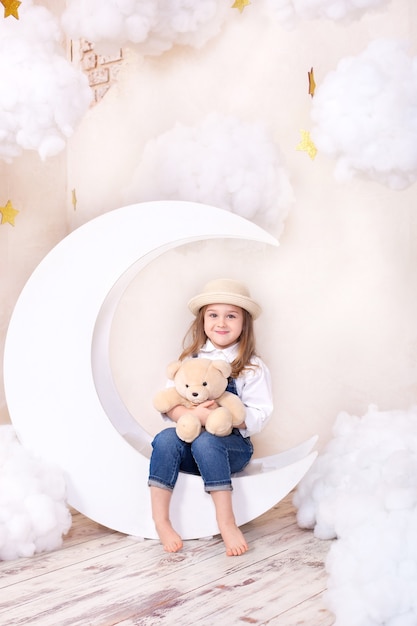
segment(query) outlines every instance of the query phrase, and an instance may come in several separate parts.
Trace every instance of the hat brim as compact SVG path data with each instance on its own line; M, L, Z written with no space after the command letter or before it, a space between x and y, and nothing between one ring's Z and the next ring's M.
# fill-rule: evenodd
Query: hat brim
M240 307L249 312L253 319L257 319L262 311L261 307L254 301L252 299L242 295L222 292L218 292L216 293L202 293L192 298L188 303L188 307L194 315L197 315L200 309L204 306L210 304L228 304Z

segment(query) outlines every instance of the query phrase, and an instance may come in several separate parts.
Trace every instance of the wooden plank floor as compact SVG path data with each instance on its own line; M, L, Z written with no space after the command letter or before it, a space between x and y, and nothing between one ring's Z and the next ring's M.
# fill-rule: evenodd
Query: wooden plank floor
M61 549L29 558L0 562L0 626L34 625L39 626L102 626L199 625L203 626L245 624L291 626L329 626L334 623L334 616L326 610L323 600L327 577L323 564L331 543L315 539L312 532L298 529L290 494L272 510L242 527L251 549L243 557L226 557L221 539L217 536L206 540L187 541L182 552L167 555L156 540L141 541L102 527L73 511L73 524Z

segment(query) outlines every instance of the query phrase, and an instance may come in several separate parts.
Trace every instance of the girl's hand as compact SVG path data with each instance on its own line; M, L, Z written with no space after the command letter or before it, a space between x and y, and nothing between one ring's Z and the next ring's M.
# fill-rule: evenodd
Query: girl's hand
M182 405L178 405L166 413L172 421L177 422L180 417L187 412L191 412L197 416L203 426L205 426L206 421L211 411L219 406L215 400L209 400L196 406L192 409L188 409Z
M198 405L192 409L192 413L197 416L203 426L205 426L206 421L212 410L216 409L219 406L215 400L208 400Z

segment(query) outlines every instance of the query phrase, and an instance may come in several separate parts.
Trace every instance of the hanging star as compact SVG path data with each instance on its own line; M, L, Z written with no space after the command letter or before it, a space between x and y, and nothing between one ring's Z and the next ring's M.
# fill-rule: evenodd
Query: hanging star
M4 18L11 16L16 17L14 18L19 19L18 10L18 9L21 4L22 3L18 0L0 0L1 3L4 7Z
M71 194L72 192L72 202L74 210L75 211L76 211L77 205L77 199L76 192L75 188L73 188Z
M296 149L300 151L305 151L309 155L311 159L314 159L317 153L317 149L314 143L310 137L310 133L304 130L300 130L302 138L301 142L297 145Z
M314 75L313 66L310 71L308 73L308 79L309 85L308 94L312 97L314 96L316 85L314 77Z
M237 8L242 13L245 7L246 6L251 5L250 0L235 0L234 5L233 3L232 8Z
M8 223L12 225L13 226L15 226L14 221L15 218L19 211L14 209L10 200L8 200L6 204L6 206L2 207L0 205L0 212L2 216L1 222L0 223L3 224Z

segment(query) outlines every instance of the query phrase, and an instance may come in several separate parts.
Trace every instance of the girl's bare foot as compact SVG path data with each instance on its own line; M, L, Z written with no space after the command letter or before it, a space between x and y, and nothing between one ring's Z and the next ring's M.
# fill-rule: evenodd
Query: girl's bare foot
M226 552L227 556L239 556L243 554L248 550L248 546L243 534L239 528L233 523L229 524L225 524L219 527L221 535L226 547Z
M156 529L161 542L165 551L170 553L174 553L179 551L183 546L183 542L181 538L171 525L169 521L161 523L156 523Z
M214 490L211 494L215 507L218 526L222 537L226 547L226 554L229 556L239 556L243 554L248 550L248 546L242 533L236 523L232 506L232 491L228 490Z
M181 538L173 528L169 519L169 510L172 492L169 490L154 486L150 486L150 490L151 494L152 512L156 530L162 544L166 552L174 553L179 551L184 546Z

